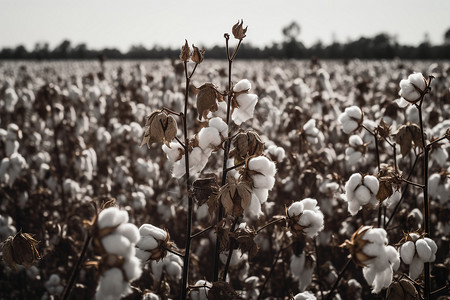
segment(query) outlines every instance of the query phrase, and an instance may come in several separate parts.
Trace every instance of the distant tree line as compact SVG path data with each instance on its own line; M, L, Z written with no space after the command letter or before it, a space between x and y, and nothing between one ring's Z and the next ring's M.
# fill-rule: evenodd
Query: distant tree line
M400 45L392 35L381 33L371 37L364 37L344 43L334 42L328 45L323 45L320 41L310 47L306 47L298 38L300 31L300 27L297 23L293 22L281 30L284 36L282 42L259 48L247 43L243 44L239 52L239 58L244 59L307 59L315 57L323 59L349 59L353 58L368 59L391 59L395 58L410 59L450 59L450 28L444 35L444 42L439 45L431 45L427 38L417 46ZM89 49L87 45L83 43L73 46L69 40L65 40L53 49L50 48L48 43L37 43L33 50L29 51L22 45L12 48L3 48L0 52L0 59L5 60L55 60L78 59L161 59L166 58L175 59L179 56L180 50L155 46L149 49L141 45L133 46L125 53L115 48L107 48L100 50ZM225 47L215 46L206 50L205 57L212 59L222 59Z

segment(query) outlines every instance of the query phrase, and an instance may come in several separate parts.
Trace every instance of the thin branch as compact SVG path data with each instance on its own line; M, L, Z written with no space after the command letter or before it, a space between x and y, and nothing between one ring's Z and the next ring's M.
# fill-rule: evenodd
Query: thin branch
M192 235L191 238L192 239L197 238L195 237L199 236L213 228L214 228L215 224L213 224L204 229Z
M257 234L261 231L269 226L285 220L284 218L279 218L281 219L275 219L269 222L258 229L256 231Z
M241 162L243 163L240 163L231 167L226 169L225 171L228 172L235 169L245 165L245 162Z
M414 182L413 182L401 177L401 180L406 183L417 187L423 189L424 187L425 186Z
M326 300L330 300L333 299L333 293L334 291L337 287L345 272L348 268L350 265L352 261L352 259L348 259L348 260L343 268L339 274L338 277L335 282L333 286L327 296Z
M265 280L261 288L259 296L258 296L257 300L261 299L263 298L261 298L264 292L266 286L269 280L278 261L279 257L281 253L284 249L285 248L280 248L272 264L269 272L265 279Z

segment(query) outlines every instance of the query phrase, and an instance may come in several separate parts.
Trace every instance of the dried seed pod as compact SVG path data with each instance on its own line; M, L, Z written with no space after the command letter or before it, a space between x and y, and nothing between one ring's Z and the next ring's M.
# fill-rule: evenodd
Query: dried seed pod
M400 145L401 151L402 156L406 156L412 148L413 146L418 147L422 147L421 131L419 126L415 124L411 123L406 124L399 127L397 132L395 135L395 139L396 143Z
M144 136L141 146L147 144L148 148L150 148L151 144L155 142L163 142L169 147L169 143L174 139L177 133L177 124L175 118L172 116L167 114L165 111L157 110L149 115L147 118L147 121L145 125L147 127Z
M193 51L192 56L191 58L194 63L199 64L204 60L204 56L205 50L199 50L194 44L193 47Z
M183 46L182 47L180 55L180 60L185 62L189 61L190 55L190 49L187 40L185 40L185 45Z
M239 21L232 27L232 33L235 38L239 40L241 40L246 37L246 33L248 26L244 28L243 27L243 20Z
M363 250L364 246L371 242L370 241L363 239L365 233L369 230L373 228L372 226L361 226L352 236L351 241L347 240L340 247L346 247L350 252L352 258L355 264L362 267L366 267L365 262L375 257L371 256L364 253Z
M229 157L235 157L235 164L238 164L242 162L247 158L251 156L258 156L263 154L264 150L264 144L261 139L259 135L254 131L247 131L249 132L244 132L237 134L234 138L232 142L234 147L229 153Z
M206 83L197 89L199 90L197 97L197 101L196 105L199 116L199 120L203 118L206 119L208 114L210 111L214 112L218 110L218 105L216 99L219 101L223 101L223 97L218 91L215 85L211 83Z
M22 233L20 230L14 237L10 236L4 243L3 248L3 258L8 265L15 270L17 264L26 266L30 266L40 258L36 246L39 242L32 237L34 236L27 233Z
M225 209L225 212L234 216L241 216L246 208L250 206L252 195L252 191L250 185L246 182L242 181L236 182L234 180L230 180L227 184L222 187L219 192L219 198L221 202Z
M387 292L386 299L391 300L411 300L420 299L419 295L413 284L410 281L405 279L401 279L400 281L396 282L394 281L390 286Z
M236 240L238 244L238 248L244 253L246 252L248 253L250 257L254 257L258 251L258 246L254 240L255 237L257 233L256 230L250 228L246 226L242 228L238 228L235 232L230 233L231 236Z

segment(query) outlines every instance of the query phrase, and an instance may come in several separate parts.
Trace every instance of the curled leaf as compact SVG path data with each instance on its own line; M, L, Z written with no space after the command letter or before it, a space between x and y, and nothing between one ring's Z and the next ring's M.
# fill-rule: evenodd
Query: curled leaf
M202 118L207 119L208 112L214 112L218 110L218 105L217 101L223 101L223 97L218 91L215 85L211 83L206 83L197 89L199 90L197 97L197 101L196 105L200 121Z

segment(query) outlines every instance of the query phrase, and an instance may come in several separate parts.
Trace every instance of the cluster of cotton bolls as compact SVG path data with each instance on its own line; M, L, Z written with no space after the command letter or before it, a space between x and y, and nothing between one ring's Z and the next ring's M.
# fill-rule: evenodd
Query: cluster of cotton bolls
M296 201L289 206L287 210L287 216L288 216L291 229L296 233L303 233L310 237L316 236L324 227L324 216L320 209L317 205L317 200L309 198L307 198L300 201Z
M16 124L12 123L11 123L7 125L7 130L0 128L0 141L2 141L5 145L5 152L6 156L10 157L13 153L17 153L20 145L19 140L22 139L22 132Z
M351 133L360 127L360 125L363 119L363 114L360 108L356 106L351 106L346 108L344 112L338 117L338 122L342 125L342 129L346 134L350 134Z
M251 176L253 189L252 190L252 197L250 205L247 211L251 217L256 217L262 214L261 205L266 202L268 197L268 193L273 187L275 183L275 175L277 170L274 162L264 156L258 156L248 160L248 170L257 172Z
M135 245L139 240L140 236L139 231L135 225L128 222L129 217L127 212L116 207L110 207L101 211L98 216L97 224L99 232L106 229L115 229L107 235L98 237L102 249L110 258L102 262L107 264L112 260L112 266L105 265L106 269L101 276L98 285L96 295L96 299L119 299L130 292L130 281L140 278L142 271L140 261L136 255ZM119 262L120 267L116 267Z
M251 84L249 80L243 79L238 82L233 88L233 92L237 93L236 100L238 107L234 108L232 115L232 119L235 124L240 125L244 122L253 117L255 107L258 101L257 95L249 93L251 89Z
M372 288L372 293L379 293L383 288L387 288L391 284L393 277L393 272L399 268L400 262L399 254L393 246L388 245L387 232L382 228L374 228L370 226L363 226L354 234L350 248L354 248L350 251L356 260L363 265L363 275L367 282Z
M189 169L190 175L198 174L204 169L212 152L219 149L224 139L228 137L228 125L219 117L214 117L209 120L207 127L203 127L196 136L198 143L198 147L194 147L189 153ZM186 170L185 166L184 149L179 143L171 142L169 145L163 144L162 148L170 161L174 162L172 172L173 177L180 178L184 175Z
M151 262L151 269L153 277L156 281L160 281L163 273L167 276L169 280L176 282L180 282L182 277L183 261L181 257L172 253L168 253L167 256L158 261L153 259Z
M303 292L310 285L312 281L313 274L315 269L315 262L308 257L307 258L304 250L300 255L292 254L290 262L290 269L292 273L294 278L298 281L299 285L299 290Z
M20 153L15 152L9 157L3 158L0 164L0 182L7 184L11 187L13 186L16 179L20 177L23 170L25 170L29 167L24 157Z
M416 280L422 272L424 268L424 263L433 262L436 258L437 246L435 242L431 239L427 237L422 237L416 233L408 233L406 237L406 242L402 244L398 251L401 258L404 263L409 265L409 277Z
M379 181L375 176L369 175L364 176L359 173L355 173L350 176L349 180L345 184L345 192L344 198L348 203L348 210L351 215L356 215L363 205L370 203L375 206L378 202L376 198L379 188Z

